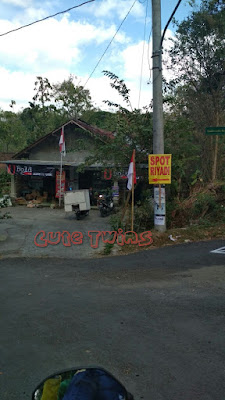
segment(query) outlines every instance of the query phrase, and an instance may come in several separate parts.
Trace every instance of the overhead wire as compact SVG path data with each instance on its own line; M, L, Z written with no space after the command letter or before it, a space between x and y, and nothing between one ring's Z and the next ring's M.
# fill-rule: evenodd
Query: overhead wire
M132 9L137 1L138 0L135 0L129 10L124 18L117 29L114 35L107 46L102 55L95 66L84 85L84 87L86 86L90 79L93 75L97 68L107 51L111 45L117 34L125 21L130 13Z
M0 36L4 36L22 29L33 25L51 18L61 14L63 14L72 10L76 8L80 7L84 5L96 1L94 0L89 0L80 4L69 8L63 11L61 11L43 18L30 23L19 27L4 33L0 34Z
M178 2L175 7L166 25L164 29L163 34L161 38L160 46L160 50L161 50L163 41L165 36L166 31L170 23L178 8L182 0L178 0Z
M151 81L151 70L150 55L150 42L152 34L152 28L151 28L148 40L147 55L148 64L149 70L149 79L148 83L152 82Z
M147 20L148 8L148 0L147 0L146 7L145 22L144 26L144 30L143 47L142 52L141 69L140 80L139 91L138 104L138 108L139 110L141 95L142 85L143 69L144 54L145 46L146 29Z

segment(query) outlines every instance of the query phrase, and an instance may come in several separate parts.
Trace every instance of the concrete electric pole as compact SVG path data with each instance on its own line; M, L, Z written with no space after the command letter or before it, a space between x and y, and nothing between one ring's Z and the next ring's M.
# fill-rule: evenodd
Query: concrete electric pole
M164 138L163 115L162 81L162 57L161 34L161 0L152 0L152 29L153 45L152 49L153 67L153 154L164 154ZM158 185L154 185L154 202L155 206L154 217L154 225L156 230L163 232L166 230L166 213L165 186Z

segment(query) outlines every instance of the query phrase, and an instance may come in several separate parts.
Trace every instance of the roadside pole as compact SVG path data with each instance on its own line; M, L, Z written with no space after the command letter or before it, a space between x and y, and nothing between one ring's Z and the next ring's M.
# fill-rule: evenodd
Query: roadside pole
M163 116L163 110L162 87L162 59L161 36L161 0L152 0L152 28L153 46L152 50L153 66L153 154L164 154L164 139ZM157 218L156 211L154 211L154 225L156 230L162 232L166 231L166 217L161 215L161 218ZM155 203L159 201L161 206L161 192L165 192L165 186L160 187L156 190L157 186L154 186L154 201ZM166 202L164 194L164 203ZM166 203L164 206L164 211L165 209Z
M62 153L61 151L61 155L60 170L60 185L59 200L59 207L61 207L61 191L62 177Z

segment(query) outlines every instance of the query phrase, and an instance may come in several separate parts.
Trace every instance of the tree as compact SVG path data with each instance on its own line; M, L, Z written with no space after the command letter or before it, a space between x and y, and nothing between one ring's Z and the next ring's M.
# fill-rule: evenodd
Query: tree
M48 79L38 76L35 82L34 88L35 94L29 103L29 107L25 108L21 114L21 120L26 127L28 133L27 140L27 144L29 144L53 130L64 123L69 119L79 117L85 111L92 110L91 99L89 91L78 85L77 86L73 83L75 78L71 75L68 80L65 80L61 83L55 84L51 84Z
M46 106L46 102L48 105L53 97L52 89L53 91L53 89L48 79L46 78L42 78L41 76L37 76L37 80L35 81L35 85L34 90L36 93L33 98L34 102L35 105L39 104L42 109Z
M29 144L53 130L60 126L64 122L64 118L54 104L52 104L53 98L53 88L51 84L48 79L38 75L34 85L34 91L36 92L31 102L29 102L29 107L25 108L21 114L20 118L23 123L27 129L28 134L27 137L27 144Z
M145 109L143 113L141 110L133 110L130 101L130 97L129 90L124 81L114 74L108 71L104 71L104 73L110 80L110 84L121 96L128 108L122 106L114 103L108 100L104 102L111 106L112 106L117 110L111 120L112 122L110 131L113 132L113 138L110 138L102 140L102 138L97 138L97 144L95 153L86 161L90 164L97 161L104 163L104 162L113 163L114 167L114 170L119 169L122 167L127 167L129 164L133 149L136 149L136 162L146 164L148 163L148 155L152 150L152 114Z
M92 106L90 92L82 86L74 82L78 79L71 74L68 79L63 81L62 83L55 84L53 85L55 102L60 112L64 114L66 118L72 118L76 119L80 117L84 111L89 110L93 108Z
M224 107L225 103L223 94L224 88L225 30L225 10L223 6L223 0L203 0L199 10L193 11L189 17L179 24L173 43L173 47L170 51L171 63L170 67L173 71L175 78L170 81L170 89L174 96L171 103L172 108L176 107L178 112L192 122L195 132L195 139L197 143L201 144L201 154L205 156L201 168L207 180L210 176L210 171L209 166L212 165L211 177L214 181L216 177L218 150L218 136L209 138L204 137L205 126L218 126L223 125L225 116ZM224 140L222 137L220 148L224 150Z
M20 115L15 113L11 111L4 111L0 110L0 147L1 151L6 152L13 152L23 148L26 143L26 130L21 120L20 119Z

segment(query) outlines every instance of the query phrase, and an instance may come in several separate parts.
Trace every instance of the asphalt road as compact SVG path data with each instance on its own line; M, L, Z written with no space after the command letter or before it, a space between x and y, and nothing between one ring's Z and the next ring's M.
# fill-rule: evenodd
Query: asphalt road
M225 256L208 252L225 244L221 241L182 245L147 251L127 256L89 260L35 259L0 259L0 279L1 285L0 396L1 400L28 400L34 387L46 375L54 371L78 365L102 365L116 375L135 396L135 400L223 400L225 395Z

